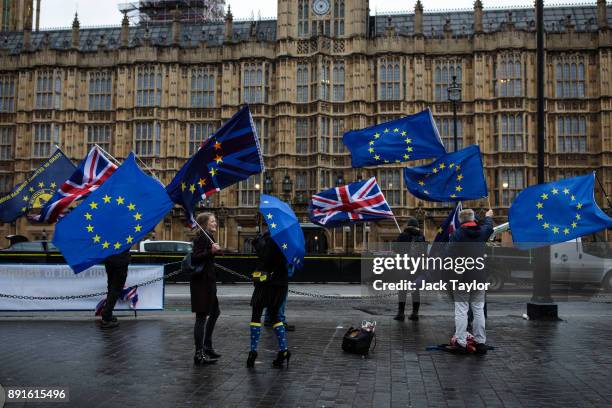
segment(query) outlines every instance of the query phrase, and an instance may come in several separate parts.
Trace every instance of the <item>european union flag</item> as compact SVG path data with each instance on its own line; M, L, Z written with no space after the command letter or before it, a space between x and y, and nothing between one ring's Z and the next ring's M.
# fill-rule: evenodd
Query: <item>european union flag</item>
M139 241L160 222L173 205L164 188L158 181L143 173L136 163L134 154L132 152L124 163L97 189L83 202L57 223L53 240L54 244L59 247L64 257L76 274L100 262L112 255L123 252Z
M249 108L245 106L220 128L217 132L204 142L200 148L179 171L166 189L173 202L181 205L185 209L191 225L195 225L194 214L195 207L199 201L219 191L224 188L247 178L251 175L261 173L264 167L256 131Z
M267 224L271 237L281 250L289 266L289 277L293 276L294 270L303 268L305 250L305 241L304 234L297 217L290 206L275 197L267 195L261 195L260 204L260 210Z
M14 188L12 192L5 196L0 198L0 222L9 223L24 215L31 209L41 209L54 194L58 187L64 183L64 181L70 177L76 168L67 156L58 148L48 160L47 160L30 175L25 182Z
M409 191L415 196L427 201L433 201L448 202L482 198L487 196L487 187L483 172L480 150L476 144L462 150L442 156L430 164L417 167L404 169L404 180Z
M513 240L521 248L532 248L553 243L563 242L607 228L612 227L612 218L608 217L598 206L594 198L594 192L595 172L587 175L532 186L519 193L509 209L509 222Z
M352 158L352 167L371 166L392 163L399 163L413 160L438 157L446 153L438 132L430 110L426 109L422 112L399 119L366 128L345 133L343 137L343 142L351 152Z

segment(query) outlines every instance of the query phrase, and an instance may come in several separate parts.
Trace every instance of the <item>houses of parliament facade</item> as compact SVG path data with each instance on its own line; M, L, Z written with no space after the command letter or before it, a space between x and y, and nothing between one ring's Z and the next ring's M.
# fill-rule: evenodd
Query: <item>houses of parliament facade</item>
M505 222L508 207L519 191L536 182L536 41L534 8L489 9L476 0L472 10L427 12L418 0L412 12L375 15L366 0L278 0L277 20L234 21L230 10L222 20L196 24L181 20L178 8L171 22L130 24L126 16L118 27L84 28L76 15L72 27L62 30L38 30L39 0L0 0L0 193L7 194L59 146L76 164L96 144L120 161L133 150L142 161L145 170L167 184L203 141L244 104L250 104L267 170L204 201L201 206L215 212L220 220L219 240L229 250L249 251L249 240L258 232L258 196L265 191L289 202L305 225L310 252L346 252L362 250L364 243L393 240L398 232L392 220L324 231L308 224L308 201L313 193L375 175L401 226L409 215L418 217L430 239L451 208L446 204L423 202L410 195L405 188L400 165L354 169L342 140L343 133L431 108L446 149L453 150L453 107L446 93L454 78L463 91L457 109L459 148L477 143L482 151L490 201L498 222ZM595 171L606 190L612 192L612 7L599 0L595 4L544 8L546 56L546 176L548 181ZM155 239L184 240L190 237L181 208L175 208L155 229ZM0 235L22 234L34 239L51 236L53 226L32 224L23 217L13 224L0 224ZM479 209L489 206L487 199L463 204Z

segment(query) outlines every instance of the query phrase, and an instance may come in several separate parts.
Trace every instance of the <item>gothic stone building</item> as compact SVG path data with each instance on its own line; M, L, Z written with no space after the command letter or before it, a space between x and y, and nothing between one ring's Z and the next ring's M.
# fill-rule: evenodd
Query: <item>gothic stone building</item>
M77 17L69 30L32 30L32 1L4 1L0 18L4 32L0 33L0 192L7 193L59 145L77 163L95 143L117 158L124 158L132 149L159 179L166 184L202 141L246 102L251 106L265 159L266 173L221 192L202 205L215 211L221 219L220 240L228 249L248 249L247 239L256 233L258 195L264 190L290 201L303 222L307 222L308 198L315 192L343 183L375 175L400 223L409 215L417 215L431 238L439 222L448 214L449 206L418 201L404 189L400 166L353 169L341 139L344 132L431 108L446 147L452 148L453 120L447 89L455 76L463 91L458 108L459 145L480 144L491 198L498 222L504 222L508 207L519 190L536 182L536 44L534 8L485 10L480 0L475 1L473 10L426 13L419 1L413 13L373 15L367 0L279 0L277 20L234 21L230 12L224 20L195 25L175 19L171 24L131 26L126 18L119 27L81 29ZM612 50L612 8L599 0L596 5L546 8L544 13L546 36L546 177L550 180L596 170L607 190L612 192ZM309 248L337 252L362 248L363 242L391 240L398 234L393 221L309 233ZM177 208L156 227L156 239L186 239L191 232L184 228L182 210ZM1 235L20 233L36 239L53 228L33 225L23 218L11 225L0 225ZM479 209L487 206L486 200L466 203Z

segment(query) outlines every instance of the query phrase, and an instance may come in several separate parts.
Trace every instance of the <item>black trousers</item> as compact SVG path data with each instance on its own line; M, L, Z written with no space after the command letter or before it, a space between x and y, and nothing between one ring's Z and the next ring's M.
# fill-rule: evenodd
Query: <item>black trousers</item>
M120 297L127 278L128 268L130 261L130 252L125 252L120 254L114 255L106 259L104 263L107 276L107 288L108 292L107 296L107 300L102 312L102 319L108 321L112 320L113 315L113 311L117 301Z
M216 322L220 314L220 310L217 297L216 296L211 310L211 314L207 316L205 313L196 313L196 319L194 327L194 337L196 350L213 350L212 342L212 338Z

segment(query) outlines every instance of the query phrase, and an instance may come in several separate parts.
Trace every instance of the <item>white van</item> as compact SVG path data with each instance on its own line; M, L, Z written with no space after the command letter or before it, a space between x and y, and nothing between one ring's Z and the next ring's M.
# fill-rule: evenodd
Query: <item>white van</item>
M150 240L140 241L138 252L164 252L185 253L190 252L192 248L192 242L184 241L166 241Z
M612 291L612 247L607 242L597 243L584 243L580 237L566 242L551 245L550 249L551 265L551 280L555 283L569 283L572 288L578 289L587 284L601 285L606 291ZM533 267L518 268L512 267L505 278L509 279L528 280L533 279ZM494 228L494 232L490 239L492 241L501 233L509 230L509 223L504 223ZM522 265L533 266L531 261Z

